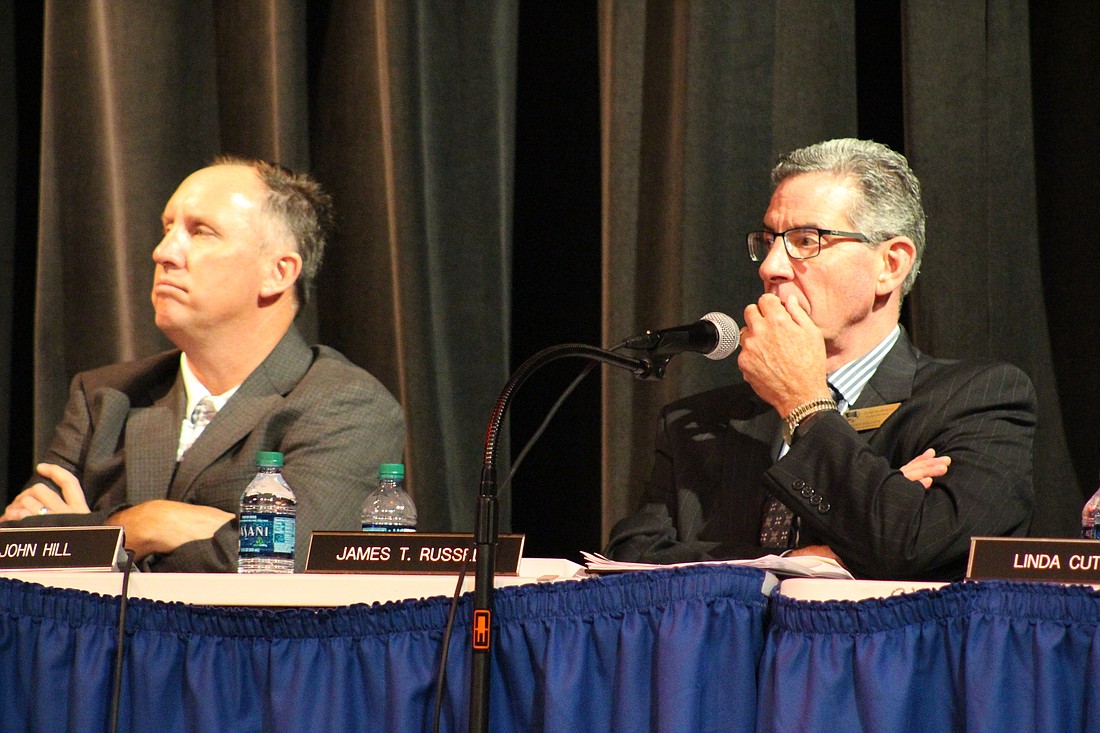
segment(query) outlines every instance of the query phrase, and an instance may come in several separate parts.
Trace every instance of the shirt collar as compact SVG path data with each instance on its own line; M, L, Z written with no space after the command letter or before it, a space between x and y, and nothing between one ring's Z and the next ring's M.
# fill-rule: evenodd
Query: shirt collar
M211 395L209 391L199 380L190 367L185 353L181 352L180 361L180 368L186 395L186 402L184 418L188 419L198 402L208 396L214 404L216 409L220 411L241 385L235 386L219 395Z
M840 367L827 376L828 382L839 394L838 402L842 411L856 402L870 379L887 354L897 341L900 335L900 327L896 324L894 329L876 346L863 356Z

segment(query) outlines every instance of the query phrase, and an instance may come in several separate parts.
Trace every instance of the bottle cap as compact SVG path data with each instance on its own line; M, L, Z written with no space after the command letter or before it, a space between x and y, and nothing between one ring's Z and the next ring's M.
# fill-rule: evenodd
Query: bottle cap
M258 467L281 467L284 465L283 460L283 453L274 451L259 451L256 463Z
M398 463L384 463L379 466L379 478L392 478L403 479L405 474L404 464Z

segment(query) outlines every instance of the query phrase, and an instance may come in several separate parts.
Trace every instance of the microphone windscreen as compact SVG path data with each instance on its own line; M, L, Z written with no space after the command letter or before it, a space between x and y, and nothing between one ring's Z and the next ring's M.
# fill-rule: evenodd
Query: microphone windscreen
M720 312L712 312L705 315L700 319L712 323L716 328L718 336L718 343L711 351L705 354L706 357L715 360L720 360L729 356L738 348L740 340L740 329L735 320L727 314Z

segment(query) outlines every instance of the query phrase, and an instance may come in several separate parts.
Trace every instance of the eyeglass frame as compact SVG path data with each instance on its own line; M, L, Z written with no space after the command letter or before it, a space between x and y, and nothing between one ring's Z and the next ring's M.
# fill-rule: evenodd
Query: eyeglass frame
M789 229L783 232L771 232L767 230L756 230L746 234L746 243L750 259L754 262L762 262L767 257L767 253L758 258L754 256L754 247L751 240L754 235L772 235L772 240L768 247L768 252L774 244L775 239L782 239L786 253L789 258L797 260L807 260L819 255L822 248L821 236L839 236L866 244L872 244L872 240L862 233L828 229L809 226L802 226ZM817 249L812 255L801 256L792 252L792 246L786 236L789 232L809 230L817 232Z

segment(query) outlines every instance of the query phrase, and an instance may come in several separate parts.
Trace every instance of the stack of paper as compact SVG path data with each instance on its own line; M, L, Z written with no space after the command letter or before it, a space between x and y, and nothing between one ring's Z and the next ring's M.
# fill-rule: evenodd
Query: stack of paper
M779 576L843 579L855 579L848 571L833 559L819 556L803 556L785 557L771 555L750 559L727 560L663 565L644 563L614 561L595 553L582 552L588 572L600 574L700 565L732 565L758 568L769 571Z

